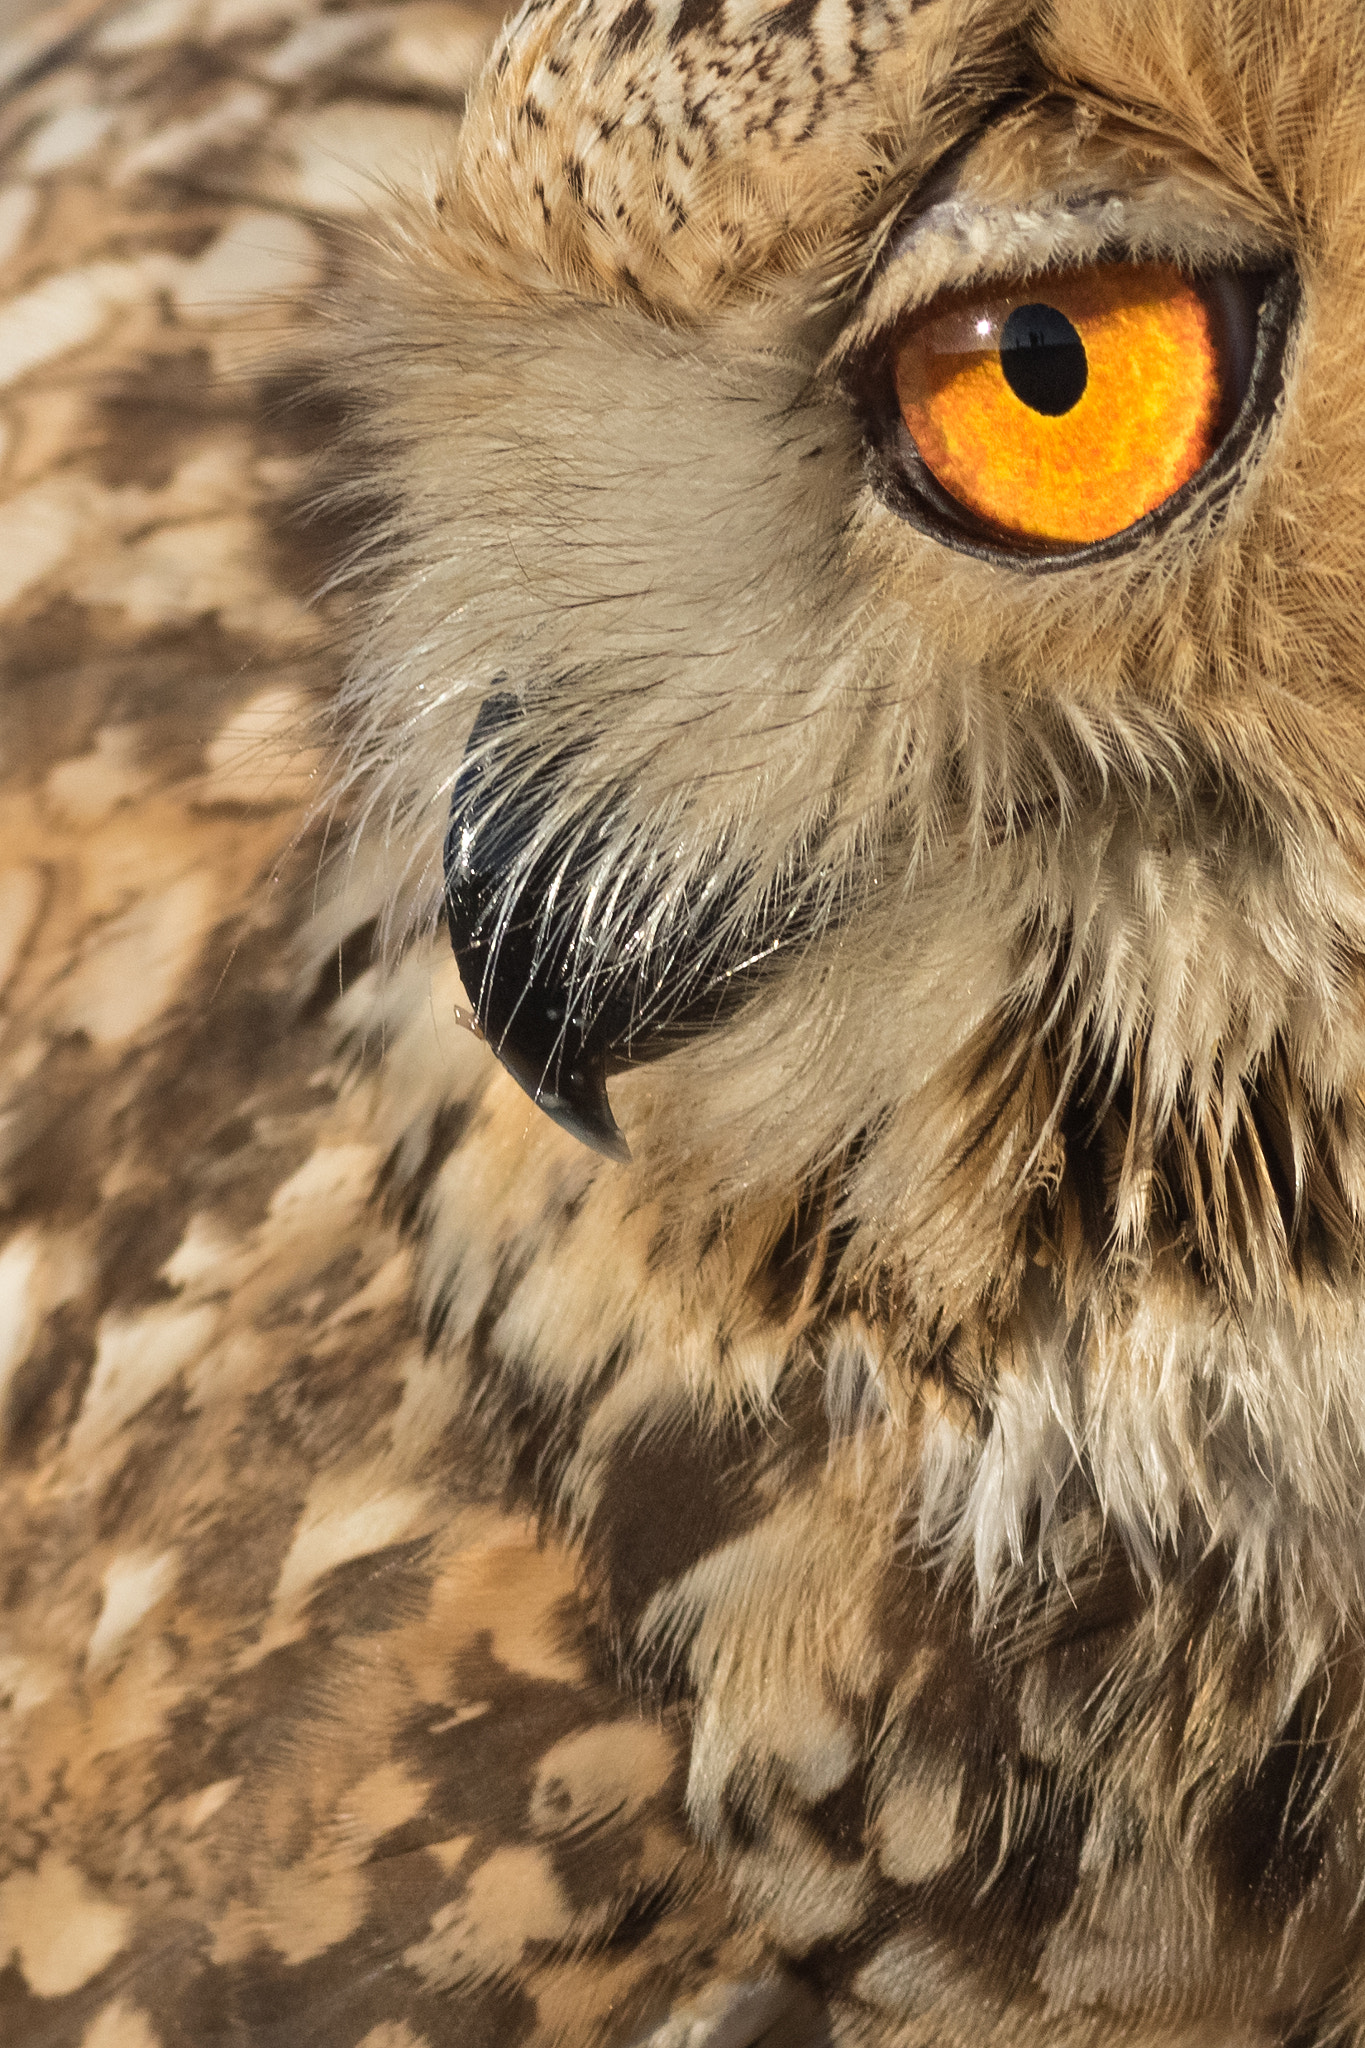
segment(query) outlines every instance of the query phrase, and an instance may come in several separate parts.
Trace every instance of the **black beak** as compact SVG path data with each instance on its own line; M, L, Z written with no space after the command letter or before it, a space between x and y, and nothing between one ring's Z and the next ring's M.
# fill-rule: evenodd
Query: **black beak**
M526 1092L560 1126L611 1160L629 1161L629 1149L610 1109L608 1075L673 1050L688 1037L725 1019L749 993L762 963L803 936L809 905L800 878L789 874L760 895L760 906L746 924L738 912L752 892L750 876L726 870L719 856L703 875L631 877L620 865L619 839L611 830L611 804L557 837L546 835L547 792L571 783L576 765L569 753L528 762L518 697L502 692L484 701L454 787L444 854L445 906L454 953L478 1023L494 1053Z
M606 1073L624 1064L613 1048L629 1031L630 1007L619 996L588 1006L593 977L593 934L575 918L574 869L585 857L551 845L536 856L529 854L539 810L524 792L495 802L499 739L513 733L522 713L511 693L488 698L479 712L453 792L444 856L445 905L452 946L479 1025L497 1057L538 1106L567 1131L607 1157L624 1163L631 1155L609 1107Z

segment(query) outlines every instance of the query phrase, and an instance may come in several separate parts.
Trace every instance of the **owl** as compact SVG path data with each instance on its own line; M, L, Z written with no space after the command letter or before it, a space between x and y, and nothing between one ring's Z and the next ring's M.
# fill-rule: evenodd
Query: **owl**
M0 51L0 601L5 800L0 812L0 2033L18 2048L1323 2048L1365 2043L1365 707L1365 369L1365 18L1345 0L1046 0L529 0L505 28L461 0L73 0L17 16Z

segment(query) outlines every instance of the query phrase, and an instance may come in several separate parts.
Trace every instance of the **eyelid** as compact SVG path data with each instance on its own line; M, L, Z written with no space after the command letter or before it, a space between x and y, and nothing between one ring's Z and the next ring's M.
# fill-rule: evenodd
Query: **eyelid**
M1079 268L1103 261L1173 262L1209 276L1221 270L1277 271L1289 262L1288 252L1258 224L1239 217L1231 206L1215 215L1208 211L1208 194L1196 194L1184 179L1166 178L1129 193L1096 190L1024 204L977 202L955 193L907 217L892 235L854 313L827 354L827 367L835 372L875 344L877 337L944 292L999 289L1003 294L1020 277Z

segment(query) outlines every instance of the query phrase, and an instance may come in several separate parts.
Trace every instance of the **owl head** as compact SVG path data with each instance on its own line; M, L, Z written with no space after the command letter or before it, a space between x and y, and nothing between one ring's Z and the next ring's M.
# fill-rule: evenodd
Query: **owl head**
M531 0L502 36L449 155L373 236L336 323L371 525L368 639L344 701L351 773L403 861L393 901L450 929L470 1005L495 1053L540 1107L606 1157L592 1172L656 1214L660 1254L686 1288L717 1236L798 1247L808 1314L852 1318L885 1403L935 1396L919 1454L923 1527L969 1544L984 1578L1043 1530L1064 1475L1077 1475L1138 1557L1197 1532L1226 1545L1251 1591L1321 1555L1335 1601L1359 1593L1365 1056L1365 236L1365 19L1344 0L1293 11L1206 0L789 4L759 12L735 0Z

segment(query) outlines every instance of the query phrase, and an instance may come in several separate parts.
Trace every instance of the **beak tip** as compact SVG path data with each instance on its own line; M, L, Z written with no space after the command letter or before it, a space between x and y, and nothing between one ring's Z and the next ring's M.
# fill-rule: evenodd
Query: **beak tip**
M604 1076L597 1070L585 1074L575 1073L566 1092L544 1088L532 1091L535 1102L558 1126L599 1154L619 1164L630 1164L632 1156L627 1142L612 1114L607 1096Z

